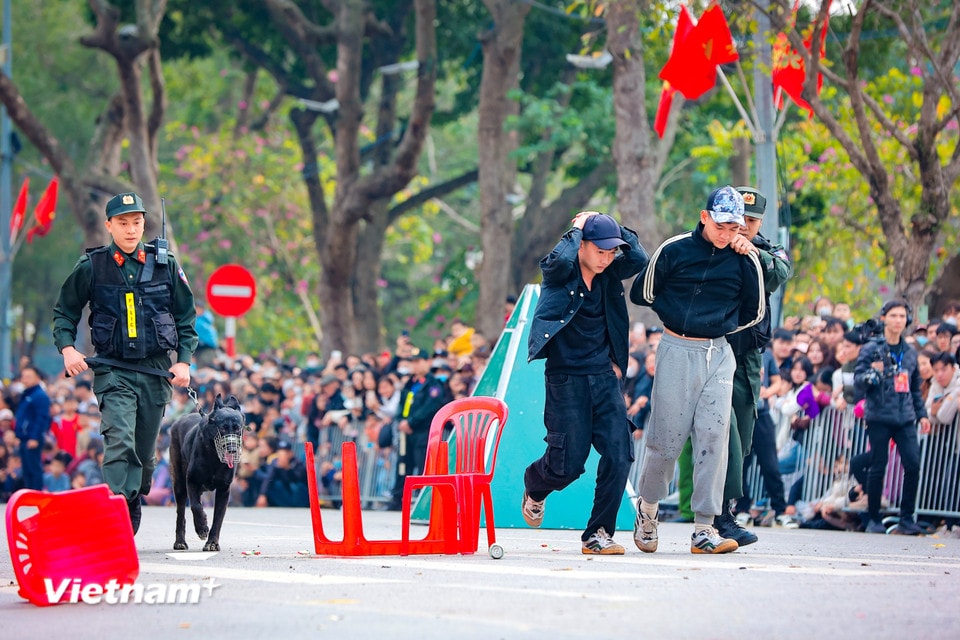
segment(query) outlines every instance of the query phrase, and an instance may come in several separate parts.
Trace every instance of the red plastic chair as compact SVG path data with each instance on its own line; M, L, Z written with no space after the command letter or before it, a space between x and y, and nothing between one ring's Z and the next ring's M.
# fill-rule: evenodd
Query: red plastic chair
M312 443L307 442L305 448L311 516L314 538L314 547L317 555L346 556L399 555L401 540L371 540L366 537L363 529L356 446L354 442L344 442L341 449L342 465L342 510L343 534L341 540L334 540L327 535L324 529L320 505L314 453ZM444 509L453 512L445 518L438 517L423 540L413 541L407 553L418 554L457 554L459 548L455 530L445 530L443 524L451 519L455 522L455 503L452 495L446 498L442 506L436 501L434 507L438 512Z
M416 488L433 487L430 524L433 532L437 518L442 518L442 531L456 531L460 554L474 554L478 549L481 507L486 521L489 554L496 560L503 556L503 548L496 544L492 499L490 487L495 467L497 449L508 415L507 405L501 400L493 397L478 396L454 400L443 407L433 418L428 439L427 459L423 476L406 476L402 506L402 534L400 550L401 556L410 553L410 520L412 493ZM454 453L453 470L448 472L448 453L442 436L446 424L453 424L453 432L450 443ZM439 509L436 504L438 496L444 505ZM452 499L457 509L448 508Z
M6 508L6 528L11 559L19 587L19 595L38 606L45 606L60 603L50 601L44 580L48 579L54 589L60 589L66 580L69 584L59 602L67 602L75 591L93 583L104 586L114 580L120 586L133 584L139 575L139 562L126 501L122 496L113 495L106 485L95 486L59 493L46 493L25 489L12 494ZM91 524L91 518L96 518L95 526Z

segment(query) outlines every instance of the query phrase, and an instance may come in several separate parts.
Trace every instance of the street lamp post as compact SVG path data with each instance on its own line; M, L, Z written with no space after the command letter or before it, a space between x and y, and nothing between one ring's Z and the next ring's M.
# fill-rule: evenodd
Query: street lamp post
M0 378L6 381L13 377L11 348L12 320L11 302L12 294L13 244L10 226L12 211L11 177L13 160L12 137L12 125L5 106L0 105ZM4 0L3 11L2 43L3 58L2 69L8 78L12 78L12 23L11 0Z
M782 242L781 234L779 196L777 181L777 171L775 113L770 73L772 68L772 52L769 36L771 25L767 13L769 6L768 0L762 0L758 3L757 26L754 38L757 62L754 66L754 93L757 112L757 122L755 158L758 184L757 188L765 195L767 204L761 230L764 236L774 243ZM769 312L773 327L779 326L781 321L783 288L782 287L771 295Z

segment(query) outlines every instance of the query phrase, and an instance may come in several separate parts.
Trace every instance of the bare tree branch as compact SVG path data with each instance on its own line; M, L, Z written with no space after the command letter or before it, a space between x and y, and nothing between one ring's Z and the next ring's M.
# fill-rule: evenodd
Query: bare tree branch
M476 182L478 175L478 169L474 168L451 179L429 186L391 208L388 213L389 219L389 224L393 224L401 215L432 200L453 192L469 184Z

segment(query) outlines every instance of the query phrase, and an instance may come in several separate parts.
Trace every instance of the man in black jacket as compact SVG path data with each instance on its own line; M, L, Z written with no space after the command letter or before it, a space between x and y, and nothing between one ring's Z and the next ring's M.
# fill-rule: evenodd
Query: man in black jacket
M757 325L765 314L764 270L757 251L737 252L730 243L746 241L738 234L744 223L744 197L730 185L711 193L696 229L669 239L661 245L631 287L630 298L635 303L652 307L664 325L664 335L657 350L656 372L652 392L652 411L645 434L646 449L639 487L638 512L633 539L640 550L652 554L658 547L658 506L674 476L675 465L687 438L692 437L694 456L692 507L695 527L691 540L691 553L727 553L738 548L737 541L720 536L712 524L720 513L726 466L736 359L725 336Z
M918 419L923 433L929 433L931 426L920 389L921 378L917 366L917 353L903 338L902 334L912 319L910 306L902 300L890 300L882 306L880 316L884 336L871 339L861 348L854 374L856 399L865 398L865 418L871 454L866 486L868 497L869 520L866 531L872 533L886 533L880 517L881 498L888 459L888 445L892 438L896 444L904 471L899 520L895 533L917 535L923 532L914 519L919 477L920 454L917 427Z
M528 360L546 358L544 422L547 430L545 453L525 470L522 515L529 526L538 527L543 523L545 500L551 492L563 489L582 475L592 445L600 455L593 509L582 537L582 554L622 555L625 549L611 539L633 456L630 432L621 382L627 367L629 322L622 280L637 274L649 260L635 233L604 214L583 211L575 216L571 226L550 254L539 262L543 276L540 295L530 330Z

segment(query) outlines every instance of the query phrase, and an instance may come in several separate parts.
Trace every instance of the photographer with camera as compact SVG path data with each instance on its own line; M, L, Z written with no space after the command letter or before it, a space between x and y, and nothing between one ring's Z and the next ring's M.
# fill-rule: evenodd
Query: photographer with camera
M885 302L880 311L880 321L868 320L860 328L864 343L857 361L854 378L857 398L865 398L865 418L871 451L871 457L866 486L868 497L869 519L866 530L870 533L886 533L880 517L881 497L888 458L888 443L893 438L900 455L904 471L899 523L893 532L908 535L919 535L923 531L915 522L914 515L919 479L919 445L917 429L918 420L923 434L929 433L931 427L920 390L921 379L917 365L917 352L903 339L903 333L912 320L910 306L900 299Z

